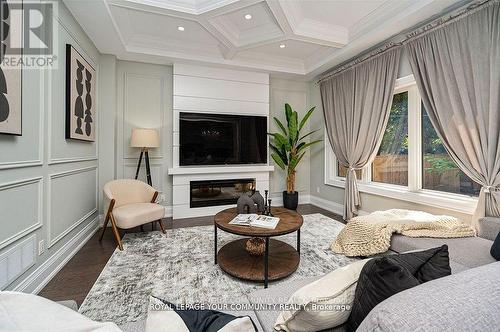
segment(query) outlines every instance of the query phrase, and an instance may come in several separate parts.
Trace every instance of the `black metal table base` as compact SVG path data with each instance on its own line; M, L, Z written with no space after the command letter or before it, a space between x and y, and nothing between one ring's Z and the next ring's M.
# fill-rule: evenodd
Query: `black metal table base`
M265 237L265 241L264 264L264 288L268 288L269 278L269 237ZM217 239L218 229L216 225L214 223L214 264L217 265L217 256L218 252ZM297 231L297 240L296 249L300 257L300 227Z

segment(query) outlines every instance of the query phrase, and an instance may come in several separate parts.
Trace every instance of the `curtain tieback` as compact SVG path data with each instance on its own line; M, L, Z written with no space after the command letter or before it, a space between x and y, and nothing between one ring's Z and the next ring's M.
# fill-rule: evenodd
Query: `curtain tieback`
M493 190L493 192L497 190L498 188L494 186L483 186L485 194L486 193L491 193Z

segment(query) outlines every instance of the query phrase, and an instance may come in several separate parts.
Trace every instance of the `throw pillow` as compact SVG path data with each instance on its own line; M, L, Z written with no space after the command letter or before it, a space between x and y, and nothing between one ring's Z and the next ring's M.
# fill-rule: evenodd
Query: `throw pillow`
M372 309L378 304L394 294L428 281L450 275L451 271L449 264L449 260L448 245L421 251L411 252L383 257L374 259L366 264L360 273L353 306L351 314L348 321L348 330L353 331L357 328Z
M297 290L290 298L287 303L288 310L281 312L275 323L275 330L294 331L317 331L332 328L343 324L347 321L354 298L357 280L363 267L370 259L365 259L337 269L329 273L320 279L313 282Z
M146 322L146 332L159 332L163 331L168 332L256 332L257 330L251 318L247 316L238 317L228 314L213 310L177 309L175 305L167 301L155 297L151 297Z
M409 252L390 256L393 260L408 269L419 281L421 283L442 277L447 276L451 274L451 269L449 263L449 253L447 245L441 245L443 246L420 251Z
M500 232L499 232L491 248L490 252L493 257L497 260L500 260Z

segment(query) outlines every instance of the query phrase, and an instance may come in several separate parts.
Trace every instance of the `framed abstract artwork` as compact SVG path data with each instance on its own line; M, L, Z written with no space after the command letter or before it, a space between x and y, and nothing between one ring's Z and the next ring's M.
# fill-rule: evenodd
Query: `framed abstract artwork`
M22 65L11 66L5 65L22 56L22 49L17 49L11 48L11 40L23 41L23 19L22 15L12 15L9 0L0 0L0 96L0 134L22 135ZM7 58L12 61L4 61ZM19 1L15 3L19 6Z
M72 45L66 44L66 138L94 142L96 135L96 129L95 122L97 118L95 93L96 89L96 74L95 70Z

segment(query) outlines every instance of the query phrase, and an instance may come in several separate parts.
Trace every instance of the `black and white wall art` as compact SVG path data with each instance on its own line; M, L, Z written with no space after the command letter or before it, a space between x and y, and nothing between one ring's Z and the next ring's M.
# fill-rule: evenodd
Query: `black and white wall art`
M95 70L81 55L72 45L66 44L66 138L95 142L96 127L95 124L97 119L95 94L96 88L96 74Z
M18 50L13 50L10 46L13 41L22 41L22 15L12 15L9 1L5 0L0 0L0 18L1 22L0 27L0 134L22 135L22 65L11 66L7 65L10 61L4 61L7 57L16 58L22 56Z

